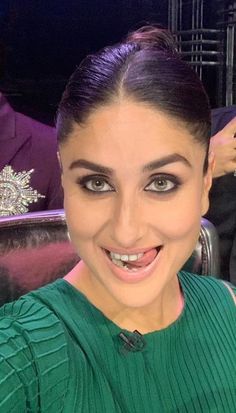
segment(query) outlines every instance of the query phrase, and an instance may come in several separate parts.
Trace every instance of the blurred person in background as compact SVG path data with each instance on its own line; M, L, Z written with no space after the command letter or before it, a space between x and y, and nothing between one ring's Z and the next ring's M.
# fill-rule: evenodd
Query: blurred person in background
M236 106L230 106L211 110L211 118L212 122L210 147L215 156L215 164L212 187L210 191L210 207L206 217L216 226L220 241L220 253L221 275L232 282L236 284L236 141L235 137L236 129Z
M14 111L8 102L5 96L0 92L0 143L1 147L0 156L0 216L15 215L35 211L55 209L63 207L63 194L61 186L60 173L60 168L57 156L57 146L55 129L20 113Z

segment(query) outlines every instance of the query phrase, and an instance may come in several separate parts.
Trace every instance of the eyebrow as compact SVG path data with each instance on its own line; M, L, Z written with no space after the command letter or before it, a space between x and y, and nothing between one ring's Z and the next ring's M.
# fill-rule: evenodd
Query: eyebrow
M153 161L147 164L143 167L143 172L147 171L151 171L172 163L180 162L187 166L187 167L192 168L192 166L190 162L183 156L179 154L175 153L170 155L169 155ZM69 169L72 170L78 168L82 168L90 170L107 175L111 175L115 172L114 171L113 169L84 159L80 159L73 161L70 165Z
M177 153L174 153L153 161L144 166L143 171L151 171L172 163L180 162L187 166L187 167L192 168L192 166L188 159L181 155Z
M76 168L84 168L90 170L96 171L96 172L105 174L110 175L112 175L114 171L111 168L100 165L93 162L88 161L84 159L79 159L74 161L73 161L70 166L69 169L72 170Z

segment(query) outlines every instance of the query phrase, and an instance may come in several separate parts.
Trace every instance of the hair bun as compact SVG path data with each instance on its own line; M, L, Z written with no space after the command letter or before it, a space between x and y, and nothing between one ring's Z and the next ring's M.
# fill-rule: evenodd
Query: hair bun
M135 43L139 45L141 49L146 49L146 48L159 50L171 54L178 55L177 47L174 39L172 35L168 30L159 28L155 26L151 25L146 25L135 31L128 34L126 40L129 44L129 42Z

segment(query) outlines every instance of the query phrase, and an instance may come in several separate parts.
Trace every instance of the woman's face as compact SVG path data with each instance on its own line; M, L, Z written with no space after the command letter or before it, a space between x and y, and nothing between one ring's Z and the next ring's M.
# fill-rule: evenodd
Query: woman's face
M203 170L205 150L191 135L184 125L160 112L147 106L129 101L124 101L100 108L91 115L83 127L76 125L67 142L61 148L61 159L63 171L62 181L64 186L65 208L69 230L72 241L85 265L86 272L93 286L105 297L107 293L117 302L125 306L134 307L146 306L161 297L191 254L198 239L201 216L206 213L208 206L208 193L211 183L211 166L204 177Z

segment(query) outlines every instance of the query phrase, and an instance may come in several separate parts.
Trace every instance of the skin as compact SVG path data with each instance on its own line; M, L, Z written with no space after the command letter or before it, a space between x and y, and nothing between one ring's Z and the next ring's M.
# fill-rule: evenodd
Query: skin
M166 327L178 318L183 308L184 301L177 277L177 273L191 254L198 239L201 217L208 210L208 195L212 178L213 160L210 156L208 172L203 176L203 166L205 155L205 148L194 139L184 125L156 110L142 104L123 99L122 101L97 109L87 120L83 127L76 124L66 143L61 146L60 153L63 172L62 179L64 190L66 215L71 238L82 260L66 278L73 286L83 292L92 303L117 325L131 331L137 329L143 334ZM150 276L135 283L128 283L117 279L107 262L104 249L124 253L130 253L162 245L158 259ZM113 172L100 176L102 182L98 188L112 189L105 192L94 192L86 190L83 186L91 188L91 175L101 175L89 167L81 166L81 159L109 168ZM150 170L146 166L154 161L166 159L163 165ZM154 177L165 179L155 190ZM89 181L81 186L81 180L90 175ZM175 188L174 190L159 192L163 185L165 189ZM163 174L168 174L167 178L163 178Z

